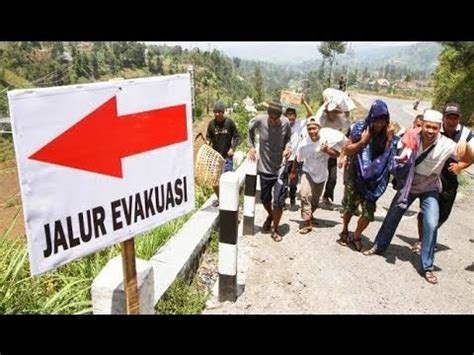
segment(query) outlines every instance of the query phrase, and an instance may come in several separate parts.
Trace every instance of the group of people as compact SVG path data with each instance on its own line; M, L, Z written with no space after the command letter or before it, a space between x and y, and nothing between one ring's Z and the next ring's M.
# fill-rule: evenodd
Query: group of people
M248 133L249 159L257 161L257 172L260 178L261 201L268 215L262 227L264 232L271 232L272 239L277 242L282 240L279 225L287 197L290 197L290 206L295 206L298 180L300 185L301 214L303 221L299 233L306 234L312 231L312 216L318 207L332 209L338 166L344 169L344 194L342 202L342 213L343 225L337 242L343 246L350 245L367 256L383 254L389 245L404 213L416 199L420 199L420 212L417 217L419 240L412 249L420 255L422 274L429 283L438 283L433 271L434 255L439 227L448 219L455 200L458 186L457 174L471 164L473 159L472 132L460 123L461 117L460 105L448 102L442 113L431 109L416 117L412 128L397 132L386 103L375 99L365 119L352 123L351 112L356 106L346 94L338 90L326 89L323 94L324 102L315 114L303 97L301 102L307 110L307 117L298 119L294 107L285 108L278 102L269 103L267 113L256 116L249 122ZM239 134L231 119L223 117L224 107L220 101L214 107L215 119L209 123L207 137L211 145L226 158L226 171L232 170L232 154L239 141ZM390 180L397 191L372 247L365 249L362 243L362 233L373 220L377 201L389 187ZM349 233L349 224L353 215L359 216L354 233Z

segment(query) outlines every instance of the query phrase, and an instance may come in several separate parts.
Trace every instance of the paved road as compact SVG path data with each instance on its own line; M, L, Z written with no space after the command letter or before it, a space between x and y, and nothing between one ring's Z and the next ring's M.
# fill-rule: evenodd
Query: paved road
M356 93L351 93L351 97L358 101L362 105L368 110L375 99L380 99L384 100L387 104L391 115L391 119L396 121L404 127L410 127L415 117L418 113L422 113L424 109L427 109L431 107L431 102L421 101L418 107L418 110L413 110L414 100L409 100L392 98Z
M239 237L238 283L243 292L235 303L219 303L214 296L209 302L204 314L307 313L330 314L350 313L381 314L391 313L412 314L442 313L455 314L463 313L474 314L474 227L471 223L473 208L470 197L474 191L474 183L461 189L449 220L439 230L438 249L435 255L435 271L439 281L439 285L430 285L419 275L419 257L411 251L410 247L417 237L416 215L420 205L416 201L403 218L396 232L391 245L384 256L367 257L351 248L341 246L335 242L342 227L340 211L315 210L316 225L312 232L303 236L297 232L301 222L300 210L285 210L281 222L282 242L276 244L260 227L264 222L266 214L261 204L256 204L256 221L257 235ZM364 246L370 246L384 219L395 191L389 187L377 203L376 220L369 225L363 236ZM393 118L405 126L410 126L415 114L412 101L388 98L387 102ZM339 169L335 195L336 204L341 202L343 193L342 173ZM355 99L368 108L377 97L353 93ZM420 102L420 110L431 107L429 102ZM356 222L353 218L349 231L355 230Z
M300 210L284 211L281 226L284 240L277 244L260 228L266 216L262 204L256 206L257 235L239 237L238 281L243 292L235 303L218 303L215 296L208 304L205 314L290 313L310 313L329 314L352 313L376 314L393 313L465 313L474 314L474 259L472 255L474 244L474 227L471 222L473 210L470 198L474 189L473 185L460 191L449 221L440 229L438 240L438 250L435 257L435 271L439 280L439 285L430 285L419 274L419 257L411 251L410 246L416 239L416 214L418 210L418 202L414 203L402 220L390 247L384 257L379 256L367 257L348 247L343 247L336 243L342 220L339 211L315 210L316 226L308 235L301 235L297 232L301 221ZM382 223L395 192L390 187L378 202L375 221L368 227L363 237L364 246L370 245ZM343 189L341 170L339 172L335 196L336 203L341 201ZM349 231L354 231L356 222L352 220Z

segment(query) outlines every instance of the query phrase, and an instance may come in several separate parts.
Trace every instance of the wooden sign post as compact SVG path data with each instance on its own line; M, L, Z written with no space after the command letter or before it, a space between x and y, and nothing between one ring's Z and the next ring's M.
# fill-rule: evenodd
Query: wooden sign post
M139 301L138 288L136 268L135 258L134 239L131 239L121 243L121 249L123 270L124 278L124 286L126 298L127 308L127 314L139 314Z

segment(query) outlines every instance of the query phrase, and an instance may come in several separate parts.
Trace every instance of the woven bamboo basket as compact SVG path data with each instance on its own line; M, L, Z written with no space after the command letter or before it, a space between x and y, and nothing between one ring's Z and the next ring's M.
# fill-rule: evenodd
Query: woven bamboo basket
M225 161L220 154L208 145L204 143L199 149L196 156L195 173L195 178L198 185L203 186L218 186L220 177L223 171Z

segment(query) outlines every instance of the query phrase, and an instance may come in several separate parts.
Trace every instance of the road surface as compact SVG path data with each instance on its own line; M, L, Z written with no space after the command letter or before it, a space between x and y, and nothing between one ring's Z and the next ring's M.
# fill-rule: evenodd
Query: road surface
M414 110L413 107L416 100L409 100L393 98L371 95L356 93L350 93L351 97L357 101L368 110L373 102L377 99L381 99L386 102L391 116L391 120L398 122L401 126L406 128L411 127L414 119L417 114L423 113L424 109L431 108L431 102L421 101L418 106L418 110Z
M367 314L429 314L434 313L463 314L474 314L474 227L471 222L473 209L470 197L474 191L474 186L470 186L460 191L449 220L440 229L438 239L438 249L435 255L435 272L440 282L436 285L428 284L419 273L419 257L411 251L410 246L416 239L416 214L420 205L416 201L403 218L385 255L367 257L351 248L340 246L336 241L342 225L339 211L315 210L316 226L310 234L302 235L297 232L301 222L300 210L284 211L281 223L283 241L276 243L270 238L270 234L261 232L261 227L266 216L262 204L256 204L256 235L239 237L238 244L238 282L243 292L235 303L219 303L214 296L209 302L203 314L313 313L320 314L362 313ZM377 204L376 221L370 224L363 236L363 244L369 247L381 225L395 191L389 187ZM335 203L340 203L342 196L342 175L340 170L335 195ZM353 219L348 230L353 231L357 222Z

